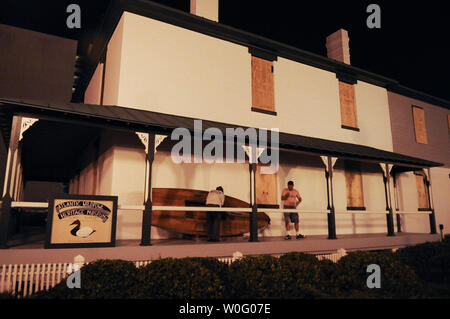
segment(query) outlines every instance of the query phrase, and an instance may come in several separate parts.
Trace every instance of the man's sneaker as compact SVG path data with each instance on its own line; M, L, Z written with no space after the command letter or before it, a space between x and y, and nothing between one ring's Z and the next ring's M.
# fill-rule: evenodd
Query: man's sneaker
M285 238L285 240L290 240L291 238L291 236L290 235L286 235Z
M296 237L296 239L302 239L306 237L301 234L298 234Z

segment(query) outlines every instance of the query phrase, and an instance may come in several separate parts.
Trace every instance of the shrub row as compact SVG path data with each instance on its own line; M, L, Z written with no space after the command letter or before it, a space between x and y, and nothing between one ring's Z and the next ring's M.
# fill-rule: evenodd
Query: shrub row
M83 267L81 273L81 289L68 289L65 280L48 291L40 291L29 298L88 299L95 298L172 299L247 299L251 298L276 299L306 298L310 299L331 298L446 298L450 296L449 267L450 245L447 239L445 242L428 243L401 249L396 252L373 252L363 251L353 252L343 257L336 263L326 260L319 260L313 255L301 253L290 253L277 258L270 256L247 257L228 265L213 258L193 258L175 259L171 258L156 260L144 267L136 268L132 262L117 260L100 260ZM366 267L371 264L379 264L381 271L381 288L368 289L366 282L369 274Z

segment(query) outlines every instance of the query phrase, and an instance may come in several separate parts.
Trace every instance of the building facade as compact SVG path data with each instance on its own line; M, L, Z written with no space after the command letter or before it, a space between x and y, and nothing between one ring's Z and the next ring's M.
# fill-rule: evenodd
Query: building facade
M82 150L71 163L71 171L57 182L69 183L69 194L118 196L119 204L116 239L142 239L146 226L141 203L148 203L148 188L203 190L208 191L221 184L227 195L246 202L262 211L267 208L271 223L257 235L265 237L285 235L281 195L289 180L293 180L303 199L300 207L301 232L307 235L354 234L383 233L394 235L394 231L425 233L433 232L433 225L443 224L445 233L450 227L449 182L450 146L448 124L449 102L403 88L395 81L351 66L346 32L341 30L327 38L328 59L217 23L217 6L202 7L204 1L194 2L192 14L185 13L152 3L142 3L138 6L114 3L91 51L89 66L79 82L75 96L86 110L92 110L84 119L94 117L97 108L105 123L113 120L118 105L133 114L162 114L168 122L151 123L174 128L180 124L200 119L208 126L277 129L280 133L280 146L271 148L279 152L279 167L273 174L261 174L261 163L254 169L254 183L249 176L249 158L243 163L212 163L200 162L174 163L171 154L175 142L168 136L153 148L151 143L143 143L138 130L119 131L103 127L86 133ZM178 238L181 234L152 225L151 239ZM44 124L44 117L29 129L30 136ZM149 178L149 146L154 154ZM426 126L425 134L419 126L419 122ZM13 200L22 201L20 192Z

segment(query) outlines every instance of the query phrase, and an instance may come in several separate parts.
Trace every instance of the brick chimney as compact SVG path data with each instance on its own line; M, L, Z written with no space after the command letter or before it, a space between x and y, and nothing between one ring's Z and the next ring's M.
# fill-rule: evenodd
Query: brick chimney
M350 59L349 38L348 33L345 29L341 29L328 36L326 39L327 54L329 58L345 63L350 65Z
M219 14L219 0L190 0L190 13L204 18L218 22Z

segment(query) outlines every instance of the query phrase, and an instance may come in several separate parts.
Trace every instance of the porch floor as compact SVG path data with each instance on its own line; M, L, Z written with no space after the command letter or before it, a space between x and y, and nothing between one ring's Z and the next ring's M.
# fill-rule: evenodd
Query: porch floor
M140 240L116 240L116 247L88 248L72 248L44 249L44 240L40 239L32 243L23 244L0 250L0 264L62 263L73 262L73 258L78 255L84 256L87 263L99 259L118 259L135 261L156 259L170 257L178 258L189 257L231 257L235 251L240 251L244 256L265 254L278 255L290 252L306 252L320 254L332 253L341 248L351 251L358 250L376 250L398 248L430 241L436 241L440 239L439 234L409 233L396 233L394 237L388 237L385 233L381 234L347 234L337 235L338 239L334 240L328 240L326 235L312 235L300 240L286 240L282 237L259 237L259 242L249 242L247 237L239 237L223 238L221 242L207 242L204 238L196 239L174 239L152 240L152 246L140 246Z

